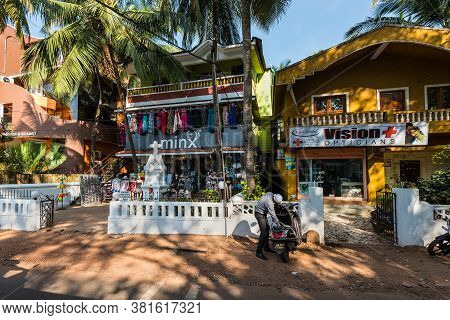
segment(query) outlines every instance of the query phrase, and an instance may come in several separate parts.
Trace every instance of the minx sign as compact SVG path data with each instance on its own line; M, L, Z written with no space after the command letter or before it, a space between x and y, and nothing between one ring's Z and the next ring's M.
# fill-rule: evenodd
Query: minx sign
M290 128L290 148L296 148L329 147L348 147L371 146L396 146L419 145L428 145L428 124L423 121L418 123L384 124L352 125L354 126L335 126L301 127Z

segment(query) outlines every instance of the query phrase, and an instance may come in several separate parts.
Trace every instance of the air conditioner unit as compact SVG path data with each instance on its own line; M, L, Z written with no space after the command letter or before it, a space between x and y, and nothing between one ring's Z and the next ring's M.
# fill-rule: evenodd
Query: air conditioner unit
M12 77L4 76L0 76L0 81L3 82L10 83L14 84L14 78Z

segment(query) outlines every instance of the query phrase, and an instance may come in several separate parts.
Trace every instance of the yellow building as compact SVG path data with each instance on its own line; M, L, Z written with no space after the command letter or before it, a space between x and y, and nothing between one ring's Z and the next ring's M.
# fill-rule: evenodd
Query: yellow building
M386 27L368 33L316 54L279 71L276 76L275 101L275 114L279 115L279 148L276 161L279 169L283 188L289 198L298 198L310 185L321 185L324 189L324 196L332 199L373 200L377 190L382 189L389 180L397 176L403 181L414 182L419 177L428 177L437 168L431 161L432 154L450 143L450 33L448 29Z

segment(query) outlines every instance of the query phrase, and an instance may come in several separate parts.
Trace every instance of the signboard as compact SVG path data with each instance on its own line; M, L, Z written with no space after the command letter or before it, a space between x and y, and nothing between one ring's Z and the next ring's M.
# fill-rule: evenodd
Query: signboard
M286 156L285 159L285 165L286 171L295 171L296 169L296 160L295 156Z
M158 142L163 150L184 149L193 149L212 148L216 146L216 140L215 133L208 130L208 128L199 128L195 130L180 132L176 134L167 134L163 135L160 131L156 134L147 134L145 135L133 134L133 139L136 149L141 150L151 150L151 146L154 141ZM244 147L244 135L242 127L238 126L237 128L224 128L222 136L223 147ZM128 140L126 142L126 150L130 150Z
M127 191L121 191L119 194L119 200L122 201L130 201L131 199L131 192Z
M37 132L4 132L2 135L10 137L22 137L37 136Z
M428 145L428 134L429 130L428 123L424 122L416 123L382 124L352 125L354 126L330 126L300 127L290 128L290 148L335 147L361 147L370 146L375 147L424 145Z

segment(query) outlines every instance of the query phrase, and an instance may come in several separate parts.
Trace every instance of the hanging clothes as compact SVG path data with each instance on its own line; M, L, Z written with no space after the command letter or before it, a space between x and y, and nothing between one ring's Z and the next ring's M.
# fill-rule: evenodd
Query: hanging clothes
M175 134L178 130L182 130L182 126L181 119L180 111L176 109L174 117L174 121L173 134Z
M137 124L136 115L134 114L128 114L129 120L130 133L136 133L137 129Z
M192 127L195 128L199 128L203 126L207 122L204 122L202 121L203 117L203 112L207 110L201 109L203 110L198 109L194 109L192 112L192 118L193 116L192 122L193 120Z
M151 112L148 115L148 133L150 134L154 134L155 128L155 113Z
M186 131L188 127L188 124L187 113L186 109L182 109L181 112L180 118L181 122L181 129L182 131Z
M204 107L203 107L200 112L201 116L200 117L201 121L201 125L200 126L202 127L207 126L208 122L208 109Z
M161 130L161 111L160 113L159 111L154 113L154 120L155 130Z
M168 113L167 117L167 121L166 130L167 134L173 134L173 130L174 122L175 113L174 110L170 110Z
M231 127L235 127L237 124L237 111L236 104L232 104L229 109L228 118L228 125Z
M148 133L148 114L143 114L142 121L142 134L145 135Z
M223 107L223 111L222 115L223 125L224 127L228 126L228 105L224 105Z
M215 127L214 108L209 108L208 111L208 129L210 132L214 132Z
M162 111L160 115L160 129L164 135L167 131L167 113L166 111Z
M136 115L137 132L140 136L141 135L143 134L142 130L143 118L143 114L140 112L139 111Z

